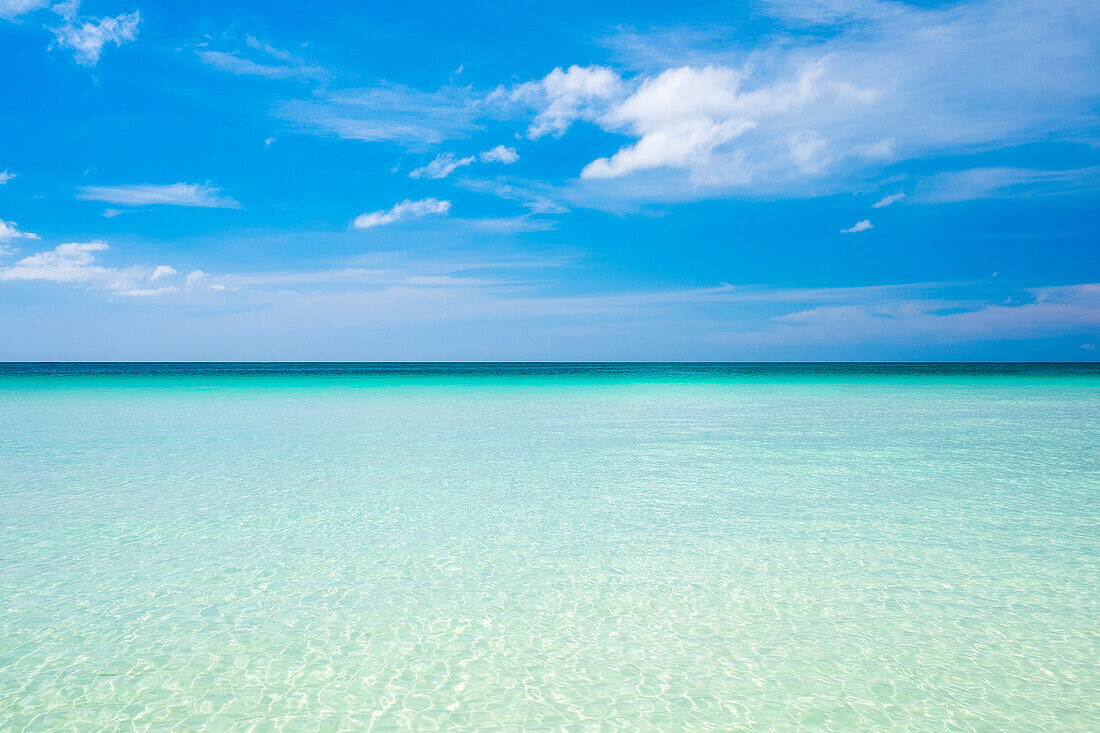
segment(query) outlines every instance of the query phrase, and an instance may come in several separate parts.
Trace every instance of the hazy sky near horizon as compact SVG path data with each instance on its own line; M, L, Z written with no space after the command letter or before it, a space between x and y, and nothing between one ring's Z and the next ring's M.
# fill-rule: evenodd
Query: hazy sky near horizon
M870 0L749 2L364 3L124 0L0 0L0 360L544 360L973 359L1096 360L1100 336L1100 8L1095 0L1015 0L911 4Z

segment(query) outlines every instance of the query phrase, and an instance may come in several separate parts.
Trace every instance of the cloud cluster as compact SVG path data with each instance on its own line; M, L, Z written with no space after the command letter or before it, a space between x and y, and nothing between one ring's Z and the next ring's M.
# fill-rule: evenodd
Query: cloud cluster
M5 171L0 171L0 185L8 184L7 183L16 177L16 174L12 173L7 170L3 170Z
M98 61L105 45L113 42L117 47L125 41L131 41L136 38L138 26L141 21L140 12L134 12L113 17L107 17L75 23L67 22L55 31L58 45L73 50L76 60L83 65L94 66Z
M105 45L112 43L119 47L124 41L134 41L141 19L139 11L101 18L77 17L81 0L67 0L51 5L50 0L0 0L0 18L11 20L48 8L63 21L60 26L52 27L47 26L54 35L58 47L72 49L76 61L82 65L95 66Z
M771 5L773 15L830 31L780 35L771 45L740 50L735 37L724 39L722 33L665 35L653 43L665 43L664 60L691 58L692 62L627 76L609 67L574 67L553 70L541 80L523 83L494 98L525 103L535 111L528 136L560 135L578 120L633 139L611 154L591 160L580 173L585 180L629 179L638 185L616 184L618 196L681 197L685 184L698 196L732 194L766 195L826 192L850 187L895 161L1016 145L1058 134L1081 134L1096 126L1090 110L1100 90L1100 6L1080 0L1057 0L1041 4L1023 0L989 0L928 8L871 0L859 3L781 2Z
M161 295L192 289L199 284L204 273L195 270L187 276L183 285L151 285L175 278L179 274L172 266L160 265L154 268L135 266L121 269L103 266L97 263L97 254L110 249L106 242L97 241L64 243L53 248L23 258L7 266L0 266L0 281L38 281L65 284L77 283L104 290L116 295L142 297ZM215 284L214 289L224 289Z
M451 207L451 201L426 198L419 200L404 200L395 205L388 210L381 210L357 216L352 223L353 228L364 229L390 224L402 220L422 217L428 215L446 215Z

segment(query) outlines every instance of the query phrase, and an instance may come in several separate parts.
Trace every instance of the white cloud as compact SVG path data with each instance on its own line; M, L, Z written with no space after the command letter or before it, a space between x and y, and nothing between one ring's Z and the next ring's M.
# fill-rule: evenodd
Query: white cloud
M168 185L140 184L132 184L113 186L88 186L79 188L77 198L132 206L155 205L169 205L212 208L241 208L240 204L232 198L222 194L220 189L209 185L177 183Z
M886 207L907 197L904 192L898 192L898 193L887 195L872 205L872 208L878 209Z
M513 148L502 145L498 145L490 149L480 153L479 157L482 162L498 162L509 165L518 161L519 157L517 151Z
M54 282L80 282L111 279L119 272L94 265L95 253L108 249L108 244L98 241L84 243L68 243L59 245L50 251L42 252L26 257L9 266L0 268L0 280L8 281L19 280L42 280Z
M409 178L428 178L435 179L444 178L458 168L470 165L477 159L473 156L458 159L451 153L444 153L439 155L428 164L409 172Z
M176 270L170 266L164 265L160 265L155 268L150 277L150 281L155 281L165 277L169 277L178 274Z
M7 267L0 267L0 281L43 281L57 283L82 283L108 290L120 295L149 296L171 291L175 288L147 289L136 284L147 279L152 280L147 269L138 267L123 270L96 265L95 253L107 250L109 245L99 241L83 243L67 243L59 245L52 250L38 253L24 258Z
M30 239L35 240L40 237L36 234L19 230L15 222L0 220L0 242L15 239Z
M186 286L194 286L200 284L209 277L208 273L201 270L193 270L186 275L185 282Z
M859 221L851 227L841 230L841 233L856 233L869 230L873 228L872 224L866 219Z
M566 69L556 68L539 81L533 81L522 84L509 91L502 89L494 93L497 99L506 99L538 109L537 115L528 130L528 136L534 140L547 134L562 135L574 121L579 119L592 120L601 114L607 102L620 94L622 83L618 75L606 68L598 66L583 67L574 65Z
M119 46L125 41L133 41L136 37L137 29L141 19L138 10L132 13L86 21L79 25L68 23L54 31L59 45L73 50L76 59L79 63L91 66L97 64L104 45L112 42Z
M0 171L0 185L4 185L16 177L17 174L11 173L7 170L3 170L5 171Z
M363 229L390 224L405 219L416 218L428 215L446 215L451 207L451 201L443 201L432 198L428 198L420 200L405 200L395 205L391 209L362 214L355 218L352 225L355 229Z
M634 92L605 111L597 120L606 129L626 132L639 139L610 156L592 161L582 170L582 178L612 178L654 168L680 169L689 173L696 184L750 183L764 168L785 168L779 161L787 161L794 174L817 174L843 153L830 152L830 142L815 129L792 129L792 118L800 121L800 127L818 121L805 113L813 106L857 108L872 103L879 95L878 90L828 80L823 62L805 64L791 80L746 90L746 73L731 68L717 66L672 68L642 81ZM755 128L763 128L762 139L742 145L733 144Z
M0 18L13 19L17 16L31 12L39 9L48 6L50 0L0 0Z

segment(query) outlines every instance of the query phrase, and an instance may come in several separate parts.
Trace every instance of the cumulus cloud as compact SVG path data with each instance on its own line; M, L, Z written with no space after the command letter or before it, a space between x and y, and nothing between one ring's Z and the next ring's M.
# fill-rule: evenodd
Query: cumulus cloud
M165 277L170 277L178 273L176 270L170 266L164 265L160 265L154 269L150 277L150 281L155 281Z
M30 239L34 240L39 239L38 235L33 233L21 231L15 222L0 220L0 242L15 239Z
M872 205L872 208L878 209L886 207L907 197L904 192L898 192L898 193L887 195Z
M419 200L404 200L387 210L383 210L362 214L355 218L352 224L354 228L363 229L390 224L401 220L421 217L427 215L446 215L451 207L451 202L432 198L426 198Z
M851 227L841 230L841 233L856 233L869 230L873 228L871 223L866 219L859 221Z
M77 198L133 206L156 205L169 205L211 208L241 208L240 204L232 198L222 194L219 188L209 185L177 183L168 185L132 184L113 186L85 186L78 189Z
M527 131L530 138L535 139L547 134L561 135L578 119L593 120L602 113L607 103L621 93L622 81L616 73L604 67L572 65L567 69L556 68L540 80L527 82L509 90L499 89L495 97L537 108L537 115Z
M72 50L77 61L83 65L94 66L99 60L103 47L112 42L118 47L125 41L131 41L135 39L141 19L138 10L131 13L97 19L91 19L79 24L69 22L55 30L58 45Z
M764 167L784 159L797 173L819 173L840 154L829 151L829 141L815 129L790 129L789 120L814 105L857 107L872 103L881 92L827 79L825 63L815 62L801 67L794 79L752 89L745 89L745 72L720 66L673 68L643 81L633 93L606 111L598 120L608 129L626 132L639 139L608 158L595 159L582 170L582 178L612 178L654 168L684 169L699 183L748 183ZM748 132L765 125L765 139L756 141L756 156L752 156L754 144L739 146L732 144Z
M3 185L7 183L11 180L16 177L16 174L12 173L7 170L3 170L5 171L0 171L0 185Z
M498 145L488 150L484 151L479 154L479 159L483 162L498 162L509 165L518 161L519 157L517 151L513 148L502 145Z
M0 18L9 19L13 19L20 15L28 13L49 6L49 0L0 0Z
M83 282L93 280L113 280L119 272L95 265L95 253L108 249L108 245L100 240L86 243L67 243L59 245L52 250L38 253L24 258L9 266L0 268L0 280L8 281L21 280L43 280L53 282Z
M185 283L190 286L197 285L206 279L210 275L202 270L193 270L186 275Z

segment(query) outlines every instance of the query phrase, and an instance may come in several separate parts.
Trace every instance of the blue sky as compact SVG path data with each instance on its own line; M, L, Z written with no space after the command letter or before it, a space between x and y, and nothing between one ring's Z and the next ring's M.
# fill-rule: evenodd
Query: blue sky
M0 360L787 360L972 359L1096 360L1100 323L1100 3L1071 0L908 4L873 0L757 3L533 2L529 4L214 2L0 0Z

